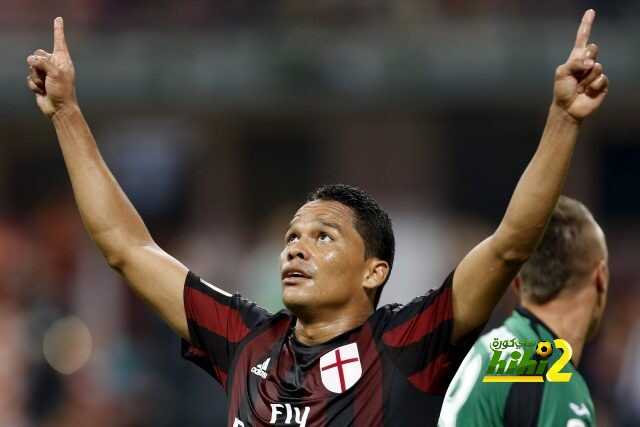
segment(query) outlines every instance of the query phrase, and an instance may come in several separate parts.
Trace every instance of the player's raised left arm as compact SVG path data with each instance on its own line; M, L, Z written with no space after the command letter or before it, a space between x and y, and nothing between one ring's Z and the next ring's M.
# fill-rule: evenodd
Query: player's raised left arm
M561 193L569 167L582 120L598 109L608 91L608 80L601 64L597 62L598 46L588 43L595 12L589 9L584 15L577 34L575 45L566 62L558 67L555 74L554 95L543 134L537 150L518 183L503 219L495 232L466 255L457 268L453 280L453 296L454 326L452 339L454 343L471 331L483 325L488 319L493 309L520 268L533 252L543 235L549 218Z

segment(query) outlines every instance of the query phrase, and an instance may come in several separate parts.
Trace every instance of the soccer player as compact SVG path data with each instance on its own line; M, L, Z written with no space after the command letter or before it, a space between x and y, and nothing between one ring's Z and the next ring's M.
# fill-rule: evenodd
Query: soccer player
M556 70L553 100L539 147L517 186L504 217L495 232L466 255L440 288L415 299L403 306L393 304L376 309L381 290L389 277L394 257L394 240L390 218L369 195L353 187L338 184L318 189L294 215L285 234L281 256L282 292L286 309L272 315L256 305L207 282L158 247L103 160L76 99L74 84L75 73L64 35L62 18L54 20L54 52L37 50L26 59L31 69L27 82L41 110L53 122L84 225L111 267L123 275L135 292L154 309L183 340L183 353L222 384L229 398L228 426L278 425L283 426L401 426L435 425L448 383L509 283L537 246L562 189L582 120L598 109L606 95L609 81L596 61L597 46L587 43L595 13L591 10L584 14L575 45L567 61Z
M457 426L500 427L504 426L531 427L557 426L582 427L595 425L594 406L586 383L576 368L580 361L584 345L596 332L605 308L609 280L607 248L604 233L586 207L577 201L566 197L561 197L553 213L546 232L538 248L513 281L513 286L519 296L520 305L503 324L480 338L466 357L447 391L439 422L440 427ZM509 342L514 338L520 342L552 342L559 337L566 340L572 348L572 359L561 371L572 374L570 382L506 383L487 383L482 381L494 356L497 343ZM559 351L554 351L548 360L547 367L559 359ZM518 351L521 356L527 351L523 348ZM508 352L500 358L508 361Z

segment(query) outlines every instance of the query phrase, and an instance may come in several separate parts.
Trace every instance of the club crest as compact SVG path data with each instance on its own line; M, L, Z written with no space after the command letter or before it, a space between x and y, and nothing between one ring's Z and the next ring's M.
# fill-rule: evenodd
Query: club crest
M358 348L356 343L352 343L337 348L325 354L320 358L319 363L322 382L325 388L334 393L342 393L352 387L360 378L362 374L362 368L359 356Z

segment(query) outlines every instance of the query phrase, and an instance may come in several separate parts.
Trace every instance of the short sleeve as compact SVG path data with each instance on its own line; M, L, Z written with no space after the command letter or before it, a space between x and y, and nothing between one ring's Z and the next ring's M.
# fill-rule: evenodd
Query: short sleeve
M184 358L191 361L206 371L225 387L228 373L236 351L241 342L250 334L251 330L271 317L270 313L253 303L236 294L232 295L201 279L193 273L189 271L184 286L184 307L187 320L190 338L190 342L182 340L182 354Z
M465 356L479 335L482 327L465 337L464 341L454 346L451 342L453 327L452 285L454 272L452 272L438 289L430 291L425 295L416 298L406 305L387 306L389 311L382 335L382 341L398 369L406 375L411 383L422 391L443 396L447 387Z

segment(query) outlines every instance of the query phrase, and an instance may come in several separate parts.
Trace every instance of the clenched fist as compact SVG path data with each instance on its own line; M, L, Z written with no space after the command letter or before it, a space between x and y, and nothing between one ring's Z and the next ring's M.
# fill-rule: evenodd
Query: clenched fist
M577 33L575 44L566 62L558 67L555 74L554 97L554 103L576 120L580 121L592 113L600 106L608 91L608 78L603 72L602 64L597 62L598 46L592 43L588 44L592 26L595 18L595 11L590 8L584 15Z
M35 95L38 106L45 115L51 118L57 112L66 107L71 107L77 105L75 90L75 73L64 35L63 19L59 17L54 20L54 43L53 52L49 53L41 49L36 50L26 59L29 66L30 72L27 78L28 86Z

